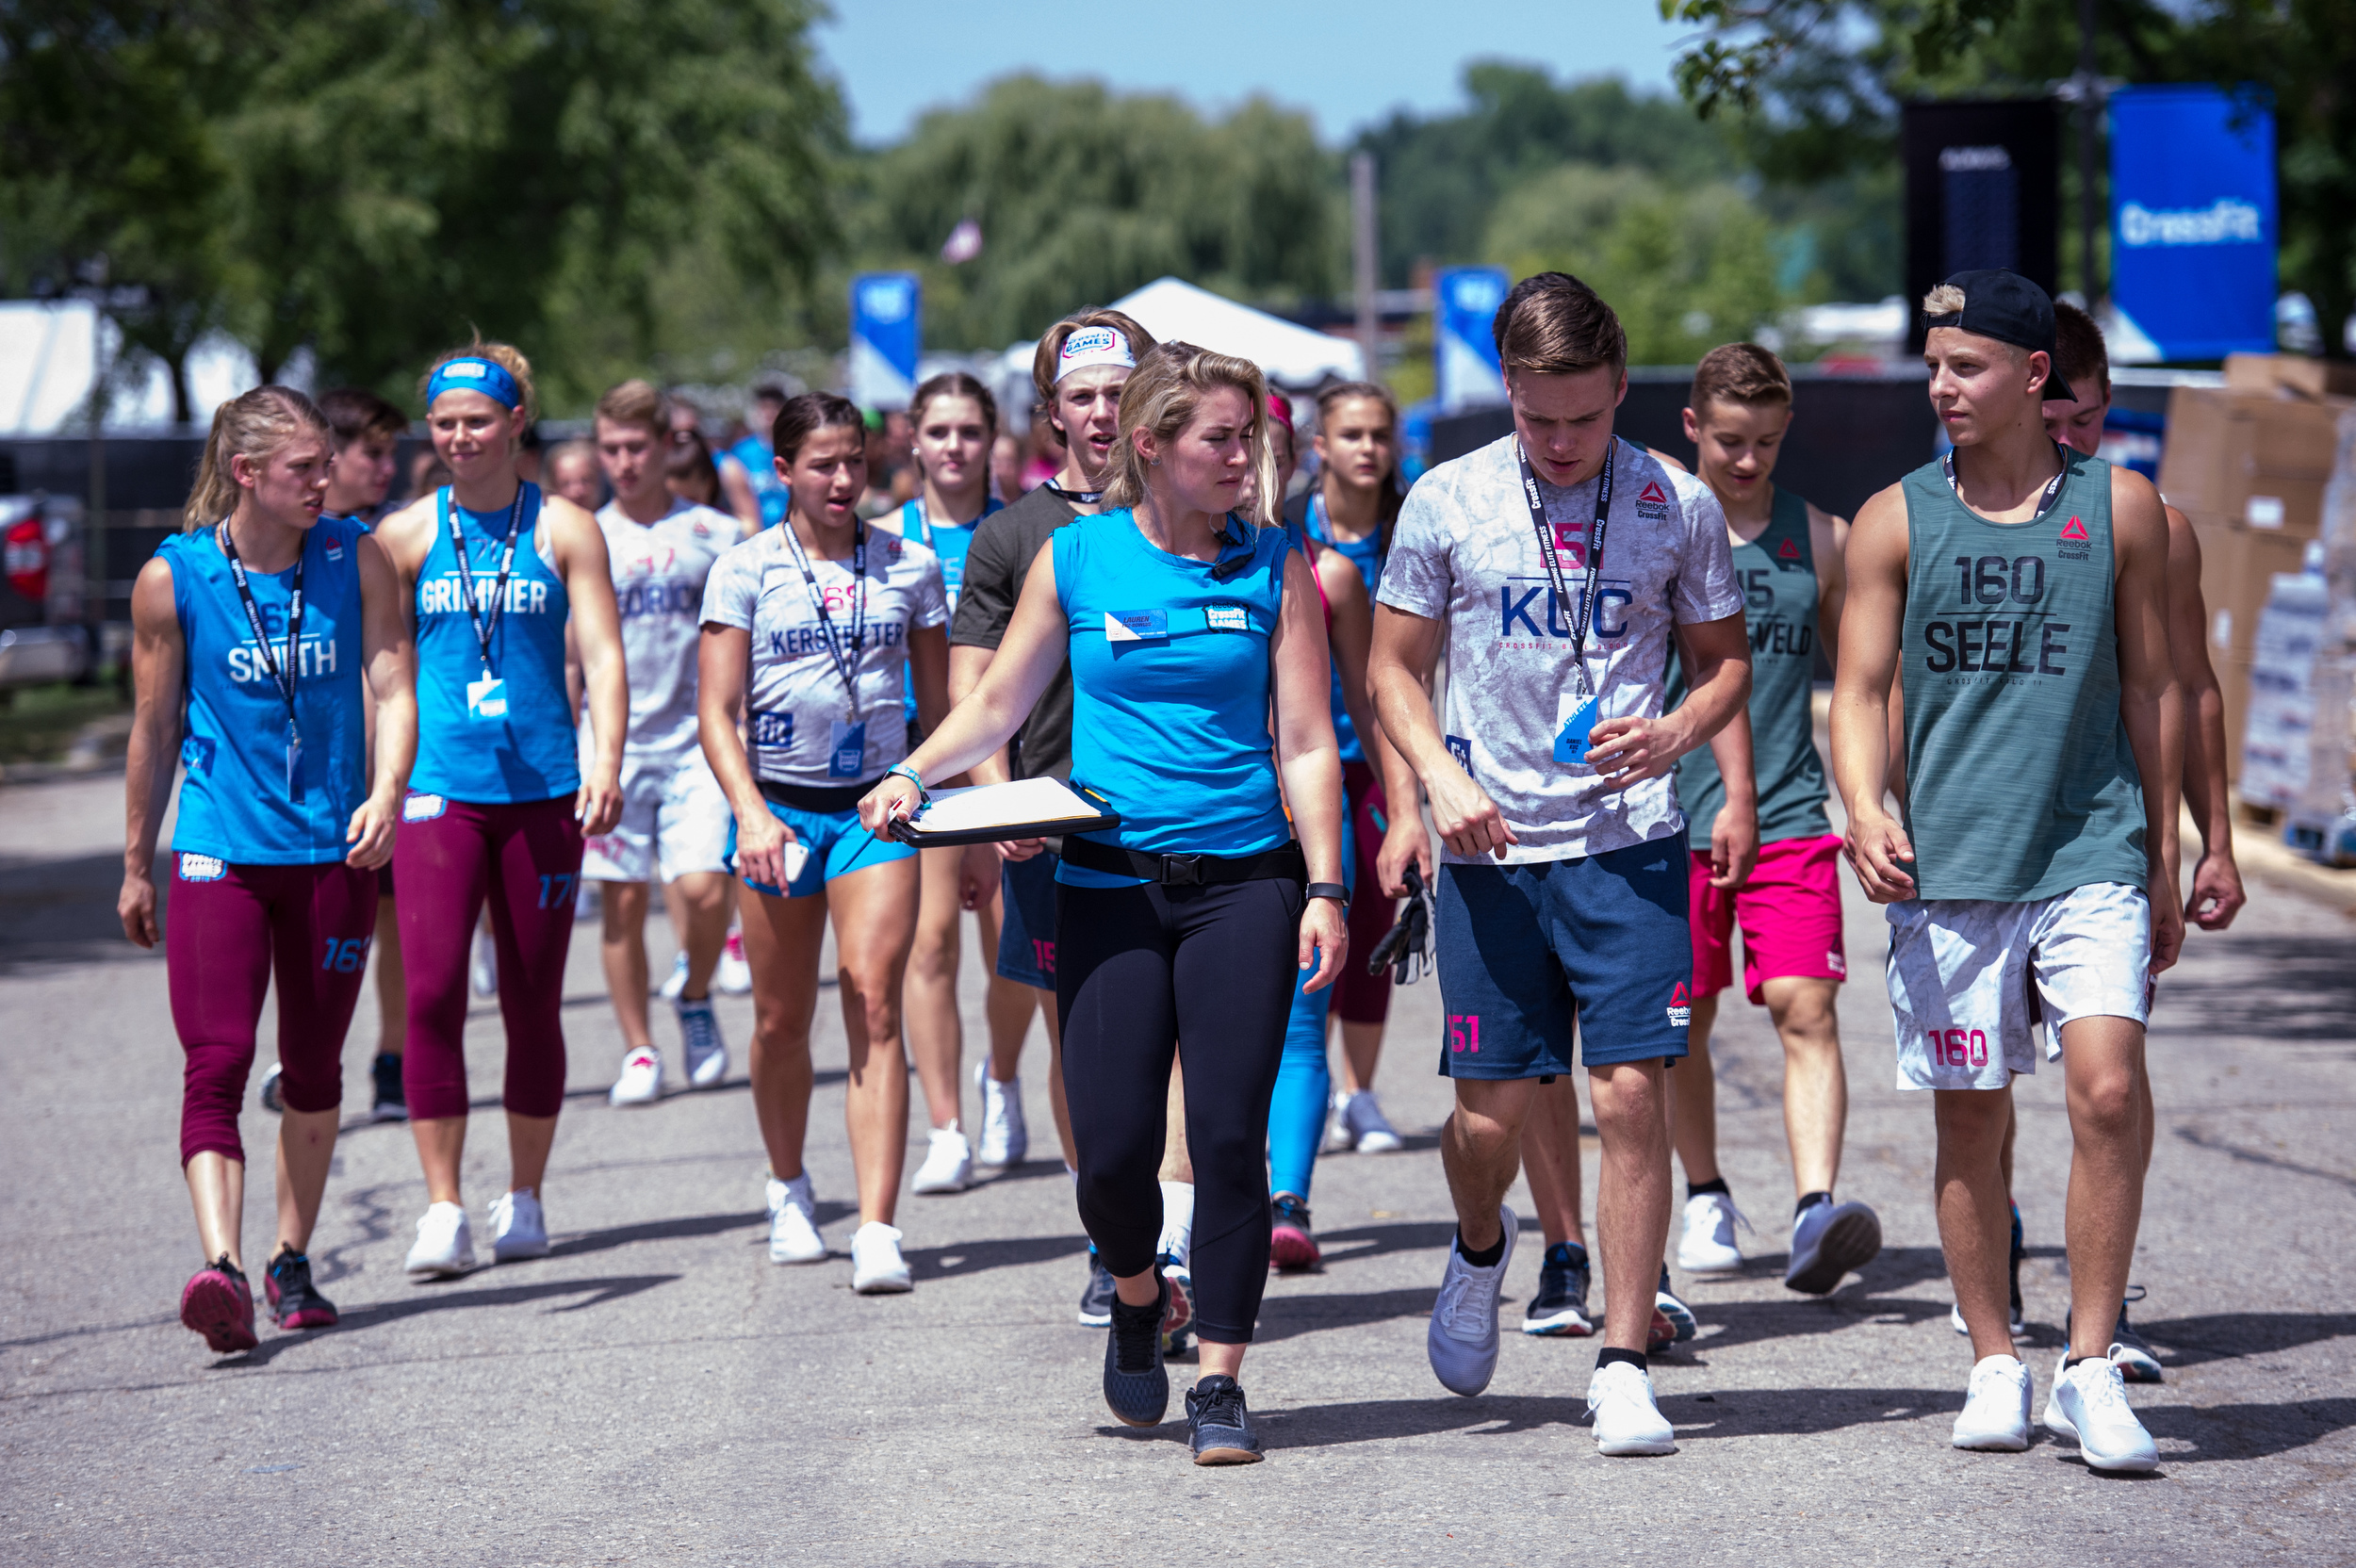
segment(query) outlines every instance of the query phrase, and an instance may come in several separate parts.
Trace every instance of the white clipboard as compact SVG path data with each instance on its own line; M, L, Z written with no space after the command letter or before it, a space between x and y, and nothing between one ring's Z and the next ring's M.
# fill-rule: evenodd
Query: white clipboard
M1121 820L1101 794L1046 776L996 785L951 789L936 792L912 818L895 820L891 828L892 838L921 847L940 847L1040 838L1117 828Z

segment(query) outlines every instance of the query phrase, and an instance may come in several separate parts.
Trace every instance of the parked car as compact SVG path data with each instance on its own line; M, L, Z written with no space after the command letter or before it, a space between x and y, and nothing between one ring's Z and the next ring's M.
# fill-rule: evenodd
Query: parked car
M0 690L80 679L93 668L96 650L84 617L85 573L82 533L82 505L79 498L38 494L0 496L0 550L5 569L0 575Z

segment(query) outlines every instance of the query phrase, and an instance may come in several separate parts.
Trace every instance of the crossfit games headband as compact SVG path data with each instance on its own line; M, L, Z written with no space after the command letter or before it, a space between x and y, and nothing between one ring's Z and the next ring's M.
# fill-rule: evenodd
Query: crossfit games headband
M1075 370L1099 366L1110 366L1135 369L1136 360L1125 335L1117 329L1105 325L1077 328L1066 338L1058 352L1055 379L1058 383Z
M434 369L425 392L428 409L442 393L451 390L466 390L481 393L511 409L520 407L523 400L520 387L511 372L492 360L477 356L463 356L445 363Z

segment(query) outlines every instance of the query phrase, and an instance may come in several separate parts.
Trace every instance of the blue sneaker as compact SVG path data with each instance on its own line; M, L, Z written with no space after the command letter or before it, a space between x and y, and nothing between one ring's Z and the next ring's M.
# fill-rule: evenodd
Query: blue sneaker
M1543 1257L1539 1289L1527 1307L1522 1331L1532 1336L1582 1337L1592 1334L1595 1326L1586 1312L1586 1300L1591 1282L1591 1266L1583 1248L1575 1252L1573 1243L1563 1242L1548 1248Z
M1698 1331L1698 1322L1691 1308L1674 1295L1666 1263L1661 1267L1647 1341L1647 1354L1657 1352L1674 1344L1693 1339Z
M1168 1409L1169 1380L1163 1361L1160 1328L1170 1292L1170 1282L1164 1278L1156 1302L1133 1308L1115 1298L1111 1307L1111 1331L1107 1336L1102 1382L1107 1405L1118 1419L1131 1427L1159 1426Z
M1786 1287L1808 1294L1825 1295L1833 1291L1848 1272L1860 1267L1879 1254L1882 1243L1881 1228L1874 1212L1862 1202L1814 1202L1794 1218Z
M1112 1305L1116 1298L1115 1279L1102 1263L1095 1249L1092 1245L1088 1252L1088 1279L1079 1304L1077 1321L1082 1327L1107 1328L1112 1322Z
M1190 1444L1195 1464L1208 1466L1259 1462L1265 1458L1258 1439L1251 1425L1244 1394L1235 1380L1221 1374L1202 1379L1185 1396Z
M1438 1380L1452 1392L1468 1396L1483 1392L1492 1379L1499 1348L1498 1308L1502 1283L1513 1259L1518 1222L1510 1206L1499 1207L1504 1250L1497 1264L1483 1269L1468 1263L1452 1235L1448 1245L1448 1262L1428 1331L1428 1357Z

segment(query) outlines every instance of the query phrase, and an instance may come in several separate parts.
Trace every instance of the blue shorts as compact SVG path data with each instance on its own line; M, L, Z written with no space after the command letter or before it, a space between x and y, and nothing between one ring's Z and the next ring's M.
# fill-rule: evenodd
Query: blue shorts
M1002 862L1002 897L1001 931L995 967L998 976L1048 992L1055 990L1056 877L1059 857L1044 851L1025 860Z
M794 841L808 850L808 858L785 889L747 881L746 885L771 896L804 897L820 891L825 884L849 873L916 857L916 847L892 840L874 838L860 823L857 808L826 812L813 811L785 806L772 800L764 802L773 816L791 830ZM725 864L733 875L738 829L732 816L728 832Z
M1686 847L1680 835L1589 857L1510 866L1447 864L1440 877L1435 947L1446 1021L1438 1071L1451 1078L1517 1080L1565 1073L1580 1058L1588 1068L1687 1054L1693 962Z

